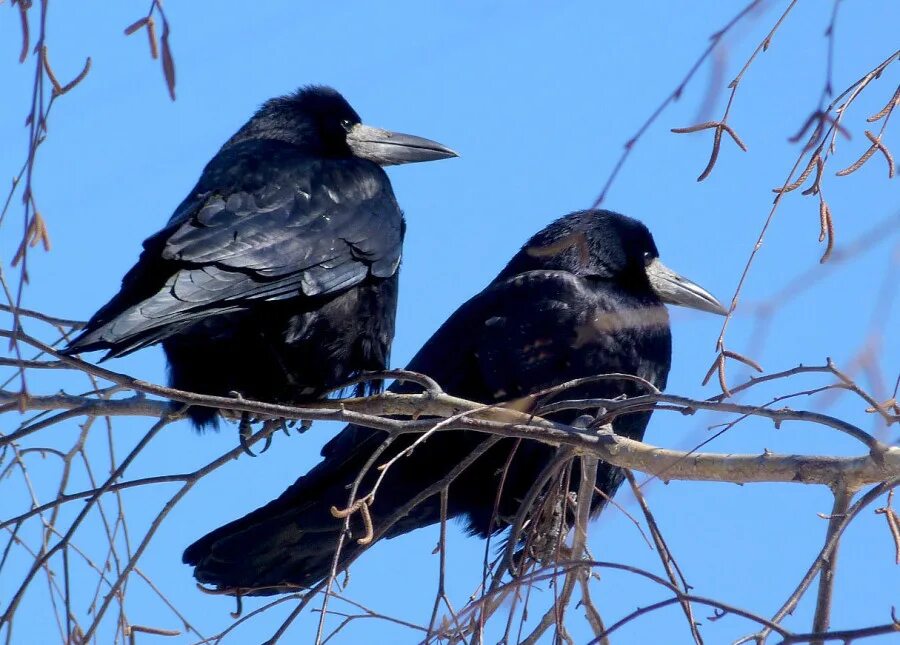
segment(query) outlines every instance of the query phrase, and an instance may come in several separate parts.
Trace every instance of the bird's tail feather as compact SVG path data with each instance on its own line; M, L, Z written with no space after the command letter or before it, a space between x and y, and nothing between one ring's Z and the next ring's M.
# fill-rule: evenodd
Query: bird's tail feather
M338 436L343 444L328 452L328 458L284 492L279 498L241 518L214 530L191 545L184 551L183 562L195 567L194 575L200 582L248 595L264 595L313 586L331 573L336 549L345 523L341 511L347 511L352 485L374 448L382 442L383 434L366 431L367 437ZM408 488L395 481L395 486L382 488L373 504L364 512L357 507L349 518L349 534L343 541L337 571L342 570L367 547L373 526L377 536L393 537L439 520L436 502L426 502L402 517L393 517L406 500L400 498ZM358 489L361 495L369 492L378 471L372 466L370 476L363 479ZM396 520L389 528L386 522Z
M67 355L74 355L94 351L107 350L106 354L102 357L101 361L124 356L158 342L172 333L167 328L156 328L141 334L111 338L106 337L108 324L94 328L88 328L75 338L64 348L59 351Z
M184 563L195 566L194 574L199 582L209 584L221 589L233 590L245 595L263 595L311 586L329 574L342 527L342 520L332 516L324 504L312 503L306 507L280 508L277 503L272 503L240 519L219 528L188 547L183 556ZM344 551L345 558L353 547L351 542Z

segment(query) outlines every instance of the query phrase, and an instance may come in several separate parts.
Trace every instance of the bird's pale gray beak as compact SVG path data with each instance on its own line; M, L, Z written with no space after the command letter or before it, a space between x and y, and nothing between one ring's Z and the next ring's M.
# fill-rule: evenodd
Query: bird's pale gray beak
M436 160L459 156L456 152L434 141L411 135L393 132L356 123L347 133L347 142L355 156L369 160L383 166Z
M647 266L646 271L651 287L657 295L664 303L683 306L720 315L727 315L728 311L714 296L697 284L676 273L664 265L657 257Z

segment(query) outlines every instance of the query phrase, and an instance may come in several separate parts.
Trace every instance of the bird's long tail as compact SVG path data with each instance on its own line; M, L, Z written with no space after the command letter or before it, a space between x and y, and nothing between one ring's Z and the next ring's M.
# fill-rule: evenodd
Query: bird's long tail
M357 428L349 433L350 426L326 448L327 458L283 493L279 498L241 518L214 530L191 545L184 551L183 562L195 567L194 574L198 581L245 595L264 595L311 587L330 574L343 528L353 483L384 436ZM407 512L402 511L409 502L406 492L421 490L414 481L399 481L395 479L379 489L372 503L363 510L358 503L349 516L349 535L345 536L337 563L337 572L344 568L376 538L399 535L440 520L439 499L435 497L417 504ZM370 492L379 472L375 467L383 458L370 467L368 475L362 479L358 489L360 497ZM401 466L395 477L404 478Z

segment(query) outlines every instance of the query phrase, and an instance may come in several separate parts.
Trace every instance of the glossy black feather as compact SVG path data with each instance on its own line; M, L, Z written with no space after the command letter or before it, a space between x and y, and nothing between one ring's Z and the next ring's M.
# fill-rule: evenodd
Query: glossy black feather
M485 403L508 401L575 378L615 372L637 375L664 389L670 364L671 340L666 309L649 287L644 269L647 258L658 255L649 232L640 222L604 211L586 211L561 218L533 238L486 289L461 306L439 329L412 360L407 369L431 375L451 394ZM197 580L226 588L276 587L282 584L311 585L328 574L342 521L331 516L330 507L346 508L349 486L385 435L351 424L323 448L323 461L271 503L203 537L186 550L183 561L194 566ZM554 448L525 440L517 448L506 476L497 516L492 522L499 480L516 441L504 439L480 457L450 486L448 515L464 519L470 532L482 536L504 529L538 474L553 456ZM449 472L485 440L484 434L457 431L437 433L390 467L370 509L376 530L394 513ZM435 495L414 507L387 530L384 537L393 537L440 521L439 497ZM566 391L565 398L605 398L642 392L636 383L610 379ZM650 416L649 412L618 417L614 423L616 433L641 439ZM596 484L611 497L621 482L621 471L601 463ZM378 460L381 464L404 449L416 437L402 434ZM353 539L346 540L340 566L345 566L363 550ZM378 472L373 468L359 489L363 495L370 489ZM570 424L578 413L569 410L551 417ZM355 535L363 534L358 515L351 521ZM397 383L392 391L411 390Z
M106 349L106 358L120 356L161 341L168 360L172 387L225 397L236 391L246 398L289 403L315 398L363 371L386 369L393 335L404 221L387 176L377 163L353 156L345 141L347 123L359 123L359 117L339 94L327 88L315 87L269 102L209 161L197 184L161 231L147 239L137 264L125 275L120 292L91 318L85 330L65 350L72 353ZM215 410L192 408L190 413L197 426L215 422Z

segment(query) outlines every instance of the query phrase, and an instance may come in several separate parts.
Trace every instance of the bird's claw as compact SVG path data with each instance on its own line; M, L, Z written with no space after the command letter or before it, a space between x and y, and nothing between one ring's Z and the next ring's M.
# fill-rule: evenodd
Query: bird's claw
M243 413L238 427L239 435L239 441L244 453L252 457L258 456L251 449L248 441L252 434L252 428L249 416L247 413ZM263 453L268 448L268 444L271 440L270 436L267 443L262 450Z

